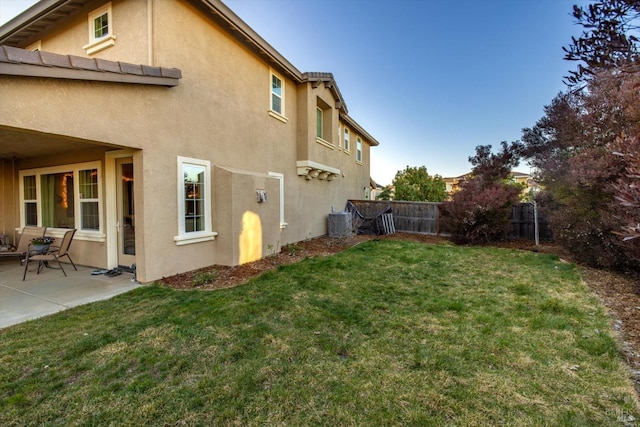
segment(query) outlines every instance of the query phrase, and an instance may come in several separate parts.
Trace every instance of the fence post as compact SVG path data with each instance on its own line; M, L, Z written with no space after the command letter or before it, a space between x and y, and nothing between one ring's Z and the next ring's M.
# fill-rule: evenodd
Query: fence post
M539 244L539 230L538 217L538 213L537 204L535 200L533 201L534 213L534 227L535 241L535 245L538 246Z

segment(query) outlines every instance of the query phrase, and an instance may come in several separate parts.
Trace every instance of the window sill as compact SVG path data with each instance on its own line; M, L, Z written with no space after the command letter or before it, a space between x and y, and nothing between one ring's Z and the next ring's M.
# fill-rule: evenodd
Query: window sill
M288 118L280 114L273 110L267 110L269 115L270 116L284 123L286 123L288 122Z
M88 55L91 55L99 52L111 46L115 45L116 37L111 35L105 37L83 46L83 48Z
M196 233L191 233L183 235L175 236L174 239L176 245L178 246L209 241L213 241L218 234L219 233L213 232L200 232Z
M361 166L363 165L363 162L361 161L356 161L356 165L357 164Z
M78 229L74 235L73 240L84 241L103 243L106 241L106 235L99 231L94 231L82 230ZM61 228L47 227L45 235L56 238L62 238L69 229L65 228ZM22 227L15 230L20 233L22 231Z
M288 223L281 223L280 226L281 229L286 229L288 225Z
M335 146L331 143L323 139L316 137L316 142L331 149L335 149Z
M351 151L347 149L345 149L344 152L345 154L350 155L351 153Z

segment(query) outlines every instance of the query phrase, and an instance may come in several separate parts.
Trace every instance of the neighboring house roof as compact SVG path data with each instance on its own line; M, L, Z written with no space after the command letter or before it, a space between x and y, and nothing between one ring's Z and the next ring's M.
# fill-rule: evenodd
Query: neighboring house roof
M63 55L41 51L31 51L9 46L0 46L0 75L11 75L98 81L170 86L177 86L182 73L179 69L171 68L146 66L106 60L98 58L89 58L70 55Z
M446 182L449 182L460 181L465 179L471 175L471 171L467 173L459 176L453 177L445 177L442 179Z
M459 176L453 177L448 177L442 178L446 181L463 180L472 175L472 171L467 173ZM511 172L511 177L514 178L530 178L531 176L530 174L514 171Z
M336 106L341 112L340 116L372 145L376 147L380 143L375 139L350 117L344 100L331 73L312 72L302 73L230 9L219 0L186 0L208 16L212 20L222 26L228 33L251 51L264 60L277 70L290 78L297 83L311 82L317 85L324 83L332 92L336 101ZM42 0L0 27L0 45L19 46L25 46L37 40L38 36L83 11L86 4L94 0ZM150 67L165 70L169 70L162 67Z

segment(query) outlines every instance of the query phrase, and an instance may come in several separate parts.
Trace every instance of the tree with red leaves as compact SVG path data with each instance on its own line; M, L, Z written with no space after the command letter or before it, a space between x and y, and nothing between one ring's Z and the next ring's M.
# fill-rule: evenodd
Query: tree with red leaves
M545 109L546 115L532 128L523 130L523 154L537 170L537 178L546 193L540 200L542 209L554 232L555 238L584 263L595 266L625 269L639 269L640 239L629 239L631 228L640 222L640 213L636 207L639 197L637 183L634 179L639 151L637 140L640 135L640 72L618 73L614 71L603 71L592 76L584 91L561 94Z
M518 202L522 186L514 183L510 178L512 168L518 165L518 144L501 142L501 151L492 154L491 145L476 147L476 154L468 159L473 166L471 177L462 182L460 190L454 193L451 200L443 203L441 207L441 218L444 229L452 233L454 241L460 243L480 243L499 240L507 236L511 228L509 217L512 205Z
M584 30L581 36L577 38L572 38L572 43L567 47L563 47L565 54L565 59L572 61L581 61L576 71L570 71L569 76L565 78L566 83L571 87L579 86L599 72L615 70L624 71L628 65L638 61L640 54L640 41L637 36L640 25L640 0L603 0L592 3L585 7L573 5L573 15L577 22Z

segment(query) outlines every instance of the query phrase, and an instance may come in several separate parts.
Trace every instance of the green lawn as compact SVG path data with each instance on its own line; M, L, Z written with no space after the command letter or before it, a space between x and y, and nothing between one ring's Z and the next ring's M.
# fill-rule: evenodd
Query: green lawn
M314 258L267 273L243 286L219 291L177 291L156 286L145 287L107 301L90 304L0 331L0 425L143 425L378 426L409 425L616 426L633 425L640 416L634 394L603 307L581 282L576 268L554 256L501 249L427 245L414 242L384 240L366 242L333 257Z

